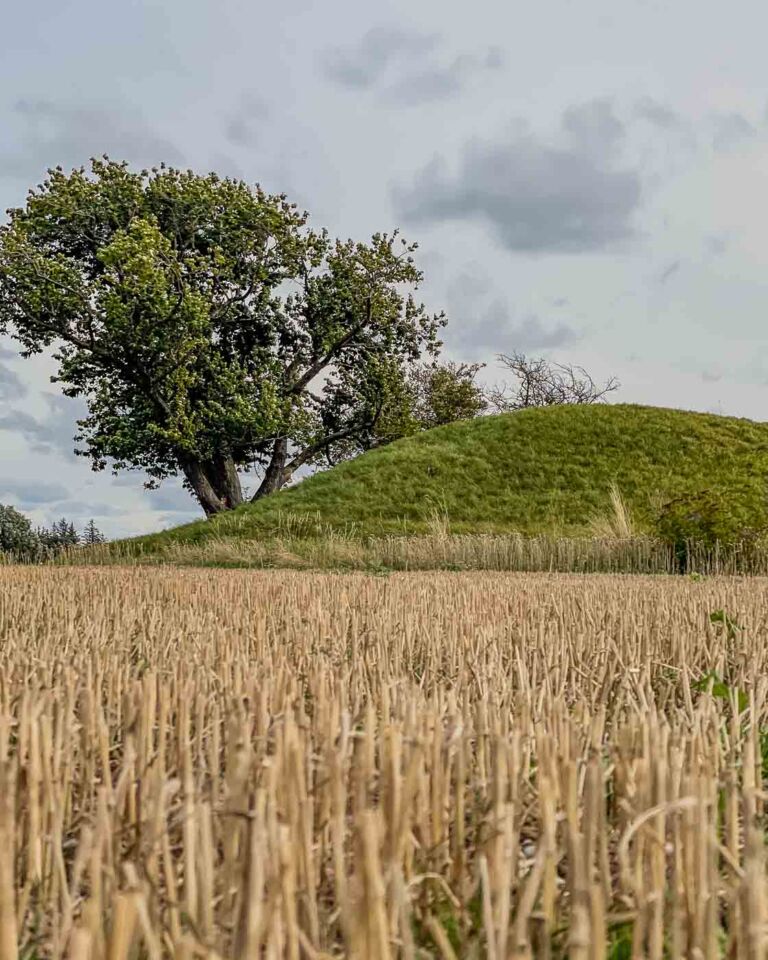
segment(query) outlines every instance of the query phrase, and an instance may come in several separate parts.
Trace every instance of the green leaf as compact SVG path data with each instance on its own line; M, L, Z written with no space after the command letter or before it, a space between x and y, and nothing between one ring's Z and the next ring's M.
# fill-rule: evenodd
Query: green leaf
M708 673L692 684L692 689L698 692L707 693L716 698L731 702L732 693L735 693L739 714L747 709L749 704L749 698L746 693L738 688L731 688L715 671Z

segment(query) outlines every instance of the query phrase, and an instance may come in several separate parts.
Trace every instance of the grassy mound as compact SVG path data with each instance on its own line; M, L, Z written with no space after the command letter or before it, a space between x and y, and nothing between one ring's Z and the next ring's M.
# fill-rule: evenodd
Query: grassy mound
M764 518L768 470L768 424L714 415L631 405L543 407L457 423L399 441L307 479L279 493L209 521L200 521L141 539L145 547L174 543L199 543L214 538L260 538L274 536L320 536L336 531L361 535L434 533L442 524L453 533L505 533L578 535L591 532L594 519L610 511L610 488L617 486L639 525L650 522L661 501L709 489L724 491L746 511Z

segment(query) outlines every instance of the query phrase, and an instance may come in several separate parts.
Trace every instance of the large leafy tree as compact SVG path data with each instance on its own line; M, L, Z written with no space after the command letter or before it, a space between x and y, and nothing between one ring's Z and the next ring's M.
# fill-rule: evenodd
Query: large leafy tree
M0 229L0 330L18 339L25 357L51 348L65 395L85 397L89 415L79 423L79 450L95 468L143 469L153 484L180 473L208 516L242 503L241 471L260 467L261 479L255 498L278 489L302 466L342 457L380 441L379 422L399 405L409 369L437 353L442 315L432 316L412 296L422 276L411 258L414 248L395 235L376 234L369 243L331 241L325 233L307 229L306 216L285 199L239 181L164 167L134 173L126 164L103 158L70 173L55 168Z

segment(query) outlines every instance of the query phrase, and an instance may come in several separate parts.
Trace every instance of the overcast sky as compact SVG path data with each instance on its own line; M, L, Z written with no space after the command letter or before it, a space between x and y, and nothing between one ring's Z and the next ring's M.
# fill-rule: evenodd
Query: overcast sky
M449 315L445 350L454 359L490 361L489 378L495 380L494 355L517 349L582 364L599 377L618 376L623 386L616 399L768 419L768 64L764 50L768 13L762 0L738 0L730 4L684 0L541 0L537 4L479 0L469 4L287 0L269 4L255 0L31 0L4 6L0 24L0 208L18 205L51 165L75 166L102 152L143 166L163 161L261 182L270 191L284 191L334 234L359 238L400 225L406 237L419 241L425 300ZM173 483L145 493L139 474L93 474L86 459L72 456L74 421L82 410L47 381L52 369L43 357L22 362L8 339L0 341L0 502L12 503L41 523L65 515L81 523L92 515L110 537L176 524L198 514L188 495Z

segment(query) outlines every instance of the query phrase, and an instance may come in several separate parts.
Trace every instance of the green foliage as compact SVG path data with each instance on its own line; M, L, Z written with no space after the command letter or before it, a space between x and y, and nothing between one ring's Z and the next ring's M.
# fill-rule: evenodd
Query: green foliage
M612 482L618 486L639 529L651 529L656 513L654 499L660 491L669 499L687 490L703 487L706 482L740 490L741 502L759 513L768 472L768 425L713 415L626 405L563 406L532 409L452 424L400 440L309 478L277 495L218 518L211 524L190 524L159 536L158 542L201 542L212 537L260 538L274 535L281 516L312 517L327 531L354 528L356 536L428 532L430 525L430 504L440 503L454 533L589 534L591 518L610 509L609 494Z
M42 528L38 529L37 534L42 544L51 552L55 553L67 548L79 545L81 538L73 523L63 518L59 521L54 523L50 529Z
M0 229L0 330L17 338L25 357L51 347L65 395L85 397L89 415L79 423L79 452L88 457L94 469L142 469L153 484L180 473L209 515L236 505L243 499L238 471L260 465L267 469L260 494L279 488L299 467L319 462L333 463L377 443L376 424L412 365L437 352L442 316L430 316L411 294L422 278L411 257L415 248L394 235L376 234L368 244L336 241L306 227L306 216L284 199L238 181L164 167L138 172L105 158L68 174L57 167Z
M474 381L483 364L462 364L436 361L415 365L409 370L394 375L389 382L385 402L375 429L378 445L461 420L470 420L482 414L488 406L481 388Z
M52 346L66 394L87 396L90 414L80 425L85 451L98 469L111 457L117 466L140 466L156 479L175 471L181 451L211 455L217 431L245 431L259 420L268 421L272 400L249 377L250 371L228 347L240 308L237 299L245 285L253 285L267 301L274 286L293 273L288 264L299 264L313 243L297 236L304 219L281 200L232 182L166 169L140 174L105 159L92 162L92 172L52 170L44 184L29 194L25 208L10 210L10 222L0 230L0 329L7 329L18 339L26 356ZM206 351L204 347L220 336L220 349Z
M759 730L759 739L761 766L761 776L763 788L768 784L768 728L764 727Z
M607 960L629 960L632 956L633 932L633 923L628 921L612 925L609 930L609 937L607 947Z
M27 561L37 560L43 552L43 547L38 535L33 529L30 520L14 508L10 506L0 504L0 553L5 553L16 559Z
M33 528L30 520L13 507L0 504L0 553L15 561L28 563L49 560L65 550L84 544L105 543L106 539L96 526L93 520L89 521L81 536L72 522L64 518L53 523L50 528L43 527Z
M696 541L712 547L716 542L725 543L743 542L757 539L765 533L767 521L765 493L761 498L756 490L748 488L744 490L733 485L727 488L709 488L694 492L687 492L668 501L661 507L655 525L657 534L684 552L686 541Z
M710 613L709 617L710 623L716 626L721 626L725 632L728 640L732 641L737 637L737 632L741 629L740 625L727 614L723 609L719 609Z
M107 538L95 524L94 520L90 519L84 529L82 536L82 543L90 546L100 544L107 542Z
M485 411L487 404L482 391L475 383L475 379L483 364L460 364L448 362L416 368L411 376L411 382L414 395L414 415L422 429L429 429L458 421L474 419Z
M457 956L461 955L469 946L472 941L477 941L481 927L475 924L475 917L469 912L466 918L466 930L462 930L462 924L456 910L447 897L435 891L428 900L424 898L426 908L433 919L442 929ZM411 926L416 945L431 951L439 947L433 935L427 927L416 915Z
M746 692L733 685L728 679L732 666L732 658L729 654L725 669L726 676L722 677L715 671L710 671L691 685L692 690L729 702L729 704L735 696L738 712L743 713L749 705L749 698ZM709 613L709 621L715 630L724 635L730 645L736 640L741 627L724 609L718 609Z
M731 702L731 697L735 695L739 713L747 709L749 702L748 695L743 690L733 687L723 680L716 671L711 671L692 684L692 690L702 693L706 693L715 698Z

